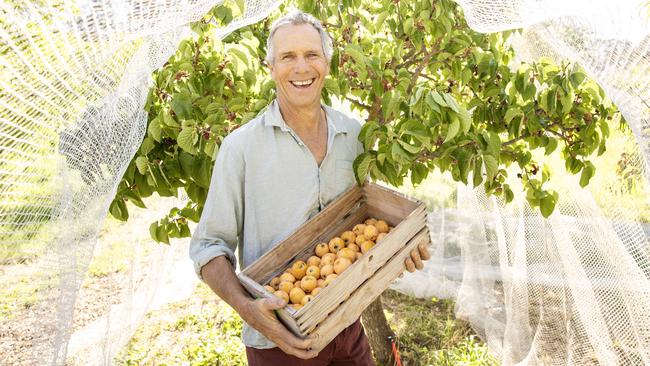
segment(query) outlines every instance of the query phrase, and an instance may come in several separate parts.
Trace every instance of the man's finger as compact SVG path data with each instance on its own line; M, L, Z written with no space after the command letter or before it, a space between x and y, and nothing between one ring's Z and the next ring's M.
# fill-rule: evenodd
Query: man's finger
M261 302L262 307L269 310L274 310L283 308L288 304L282 299L274 296L272 297L263 299Z
M306 338L308 339L302 339L295 336L291 333L289 331L290 335L285 338L290 346L294 348L304 350L308 350L311 346L313 342L312 339Z
M416 249L414 249L410 252L411 258L413 261L416 269L420 270L423 268L423 264L418 250Z
M406 270L410 272L414 272L415 270L415 265L413 261L409 256L408 258L406 258L404 263L405 263Z
M418 247L419 252L422 259L423 260L428 260L432 257L431 256L427 247L425 244L420 244Z

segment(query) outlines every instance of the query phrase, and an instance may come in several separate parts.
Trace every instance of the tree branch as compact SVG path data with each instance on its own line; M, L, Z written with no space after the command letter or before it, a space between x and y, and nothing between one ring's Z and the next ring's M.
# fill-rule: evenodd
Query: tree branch
M438 50L439 45L441 40L438 40L434 46L431 49L425 56L420 63L416 69L410 81L409 85L407 89L406 95L410 95L415 84L422 71L429 61Z

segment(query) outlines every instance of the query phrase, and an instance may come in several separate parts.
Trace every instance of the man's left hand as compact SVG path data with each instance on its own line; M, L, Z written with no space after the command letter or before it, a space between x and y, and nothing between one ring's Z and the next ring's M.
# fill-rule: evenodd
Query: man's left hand
M425 244L420 244L417 248L413 249L410 254L410 257L404 260L406 270L413 273L416 269L420 270L424 268L423 260L427 260L430 259L430 254Z

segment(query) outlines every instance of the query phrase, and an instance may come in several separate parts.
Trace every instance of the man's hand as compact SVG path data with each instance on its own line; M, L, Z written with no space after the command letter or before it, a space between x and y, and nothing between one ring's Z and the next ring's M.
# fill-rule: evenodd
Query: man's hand
M282 308L287 305L285 301L279 298L265 298L251 301L245 315L245 321L251 326L261 333L268 339L273 342L284 352L302 359L309 359L317 356L319 352L309 351L312 341L311 339L300 339L290 332L276 317L274 310Z
M420 244L417 248L412 250L410 254L410 258L404 260L406 270L413 273L416 269L419 270L423 269L424 266L422 261L430 259L430 254L425 244Z

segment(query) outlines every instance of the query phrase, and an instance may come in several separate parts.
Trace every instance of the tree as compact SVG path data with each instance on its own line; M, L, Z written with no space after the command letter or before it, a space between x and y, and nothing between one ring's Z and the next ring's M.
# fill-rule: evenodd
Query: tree
M515 193L507 182L509 171L515 171L523 185L528 202L545 216L552 214L558 199L557 192L544 188L551 176L548 170L533 159L533 150L540 149L548 155L560 148L568 173L579 174L581 186L586 186L596 171L589 156L603 153L611 119L615 110L600 88L574 64L557 65L548 60L511 67L514 54L506 42L511 33L480 34L468 28L457 5L449 0L410 2L395 0L370 1L365 0L321 1L296 0L291 3L321 19L332 36L335 50L323 97L327 101L334 97L349 101L366 119L359 136L365 150L355 161L353 166L359 183L367 176L399 186L407 176L417 186L433 169L451 173L454 180L476 187L482 185L487 193L512 200ZM145 107L149 114L148 130L138 153L129 166L110 209L111 215L124 220L128 218L127 200L144 208L141 198L156 192L163 196L177 195L179 188L183 188L191 200L186 207L172 209L168 215L151 225L151 235L156 241L169 243L169 238L189 236L188 220L198 221L207 193L213 162L221 142L228 133L251 119L274 98L274 85L262 63L269 20L237 30L222 41L211 36L212 26L226 24L243 11L241 1L216 7L192 27L198 35L181 43L177 52L154 76L154 83ZM384 318L378 302L371 307L375 312L367 316L375 320ZM374 348L379 350L381 335L375 338ZM379 353L379 360L386 363L388 354Z

